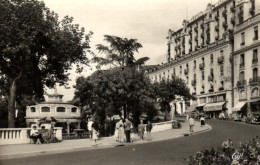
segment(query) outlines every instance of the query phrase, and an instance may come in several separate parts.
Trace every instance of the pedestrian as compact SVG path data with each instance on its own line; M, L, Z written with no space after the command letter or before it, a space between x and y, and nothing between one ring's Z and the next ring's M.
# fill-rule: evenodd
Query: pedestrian
M33 126L33 127L30 132L30 137L35 145L35 143L39 144L38 143L40 144L41 143L40 140L40 134L36 126Z
M131 141L130 137L132 124L129 120L130 119L125 119L124 125L125 129L126 142L128 143L132 142Z
M150 121L149 120L146 126L147 138L147 140L151 140L151 131L153 126L152 125Z
M189 122L188 120L190 128L190 132L191 132L195 131L193 130L195 123L194 119L191 117L189 117Z
M203 116L201 116L200 120L201 126L202 128L205 124L205 117Z
M187 113L186 115L186 119L188 122L189 118L189 115Z
M123 142L124 140L124 125L123 120L120 120L118 124L118 140L119 142Z
M97 144L98 137L99 131L98 133L99 129L99 126L97 122L95 120L92 125L92 136L93 144L91 145L96 146Z
M145 128L143 124L143 120L140 120L140 124L138 126L138 134L141 140L144 140L144 132Z
M120 121L118 121L115 126L114 138L115 138L118 143L119 141L119 133Z
M91 118L90 118L87 125L89 133L90 141L92 138L92 133L93 135L92 128L93 122Z

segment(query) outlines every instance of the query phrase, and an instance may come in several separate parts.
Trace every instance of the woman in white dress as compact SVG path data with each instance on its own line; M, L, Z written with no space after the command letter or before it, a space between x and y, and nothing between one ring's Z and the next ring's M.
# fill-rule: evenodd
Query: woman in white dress
M120 122L119 120L116 124L115 128L114 137L118 143L119 139L119 130Z
M118 134L119 142L123 142L124 140L124 136L125 138L124 133L124 124L122 120L119 121L119 125Z

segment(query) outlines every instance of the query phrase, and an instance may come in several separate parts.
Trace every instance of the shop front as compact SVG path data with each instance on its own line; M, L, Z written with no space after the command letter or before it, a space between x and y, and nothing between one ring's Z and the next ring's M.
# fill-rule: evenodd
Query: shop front
M227 113L226 112L226 102L219 102L215 103L207 103L203 108L204 112L212 118L219 118L221 114Z

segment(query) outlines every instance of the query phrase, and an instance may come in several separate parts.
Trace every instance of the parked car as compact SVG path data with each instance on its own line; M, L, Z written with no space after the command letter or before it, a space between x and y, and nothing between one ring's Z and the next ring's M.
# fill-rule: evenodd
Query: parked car
M260 113L251 113L246 119L246 123L255 124L260 124Z
M234 121L242 121L242 119L241 114L236 113L232 113L231 117L233 120Z
M219 115L219 119L222 120L228 120L229 118L229 114L228 116L227 112L221 112Z

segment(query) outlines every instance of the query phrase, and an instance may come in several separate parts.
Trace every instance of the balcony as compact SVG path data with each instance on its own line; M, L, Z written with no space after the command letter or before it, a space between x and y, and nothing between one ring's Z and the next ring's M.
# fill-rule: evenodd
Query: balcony
M195 26L194 29L195 32L198 32L198 26Z
M218 57L218 63L220 64L224 62L224 56L220 56L222 57Z
M251 7L249 10L250 15L253 16L255 15L255 7Z
M223 21L222 25L225 30L227 29L228 25L227 26L227 21L225 21L227 20Z
M189 41L189 44L192 44L192 39L190 37Z
M247 84L246 81L247 80L240 80L238 81L237 82L237 87L243 87Z
M254 58L252 61L252 64L258 64L258 58Z
M219 26L217 24L215 27L215 31L218 32L219 30Z
M189 29L188 33L191 35L192 33L192 29Z
M249 84L251 85L255 85L260 84L260 77L254 77L249 79Z
M200 94L204 94L206 92L204 90L200 92Z
M233 16L230 21L231 23L231 24L235 25L235 17Z
M202 71L204 68L204 63L200 64L199 63L199 67Z
M204 29L204 25L203 21L200 25L200 28L203 29Z
M186 76L189 72L189 70L188 69L184 69L184 73Z
M232 6L230 9L231 13L235 13L235 6Z
M217 15L215 15L215 21L218 21L219 20L219 16Z
M240 66L240 69L245 67L245 65L246 64L242 63L238 66Z
M219 40L219 36L215 36L215 39L216 41Z
M213 81L213 77L214 79L213 75L209 75L208 77L208 81Z
M195 79L191 81L191 83L193 86L196 85L196 79Z
M209 92L214 92L214 90L215 89L211 88L210 87Z
M227 10L226 9L222 11L223 18L224 16L226 19L227 14Z
M219 87L219 91L223 91L224 89L224 87Z
M201 35L201 38L204 38L204 33L201 33L200 37Z

